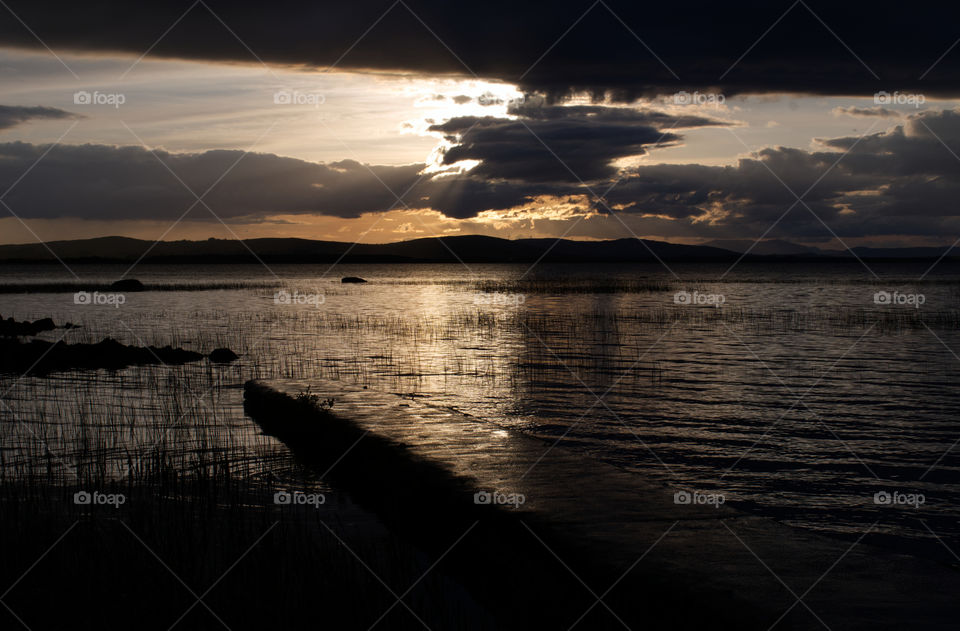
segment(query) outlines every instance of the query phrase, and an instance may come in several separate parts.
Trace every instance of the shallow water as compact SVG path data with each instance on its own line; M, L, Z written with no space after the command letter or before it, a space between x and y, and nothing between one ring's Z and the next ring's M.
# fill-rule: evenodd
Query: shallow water
M577 449L682 489L724 493L728 504L775 517L794 525L840 535L858 534L875 522L891 547L936 553L941 541L956 550L960 533L960 397L960 269L942 262L920 282L930 263L867 263L877 277L855 261L844 264L741 264L728 273L726 265L541 265L530 271L527 265L285 266L139 266L133 275L148 284L241 283L238 289L130 292L121 306L76 304L72 293L0 294L0 314L23 319L52 316L84 327L44 334L44 338L94 342L107 334L127 343L183 346L206 352L227 345L243 355L236 365L132 368L114 373L67 373L49 379L0 377L0 393L7 390L3 440L6 462L41 457L40 439L70 465L82 460L85 443L75 433L50 431L54 423L100 425L97 442L111 431L117 471L174 423L188 405L212 387L216 396L206 400L205 431L174 426L171 443L194 455L215 447L249 476L282 464L272 441L258 435L242 413L239 387L247 378L325 377L413 395L510 427ZM63 267L9 266L0 270L0 284L75 281ZM127 270L121 266L70 266L86 282L110 282ZM883 491L924 495L920 506L876 504L874 494ZM877 304L874 294L886 291L904 304ZM367 285L342 285L340 276L367 277Z

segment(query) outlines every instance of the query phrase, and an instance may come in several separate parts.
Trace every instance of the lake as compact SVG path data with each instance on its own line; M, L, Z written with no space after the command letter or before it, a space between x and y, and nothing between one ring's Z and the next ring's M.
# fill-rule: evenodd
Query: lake
M0 314L20 320L48 317L82 326L42 334L48 340L97 341L107 335L129 344L171 345L206 352L226 345L242 356L235 364L133 367L117 371L55 373L48 377L0 376L5 401L2 446L4 480L41 476L59 479L121 478L146 465L151 450L163 443L169 466L187 469L213 461L249 479L282 474L290 466L281 445L259 434L242 410L241 385L250 378L328 378L419 398L543 439L544 449L560 444L678 489L723 494L726 504L830 535L853 538L874 522L888 547L943 559L941 541L955 549L960 540L960 394L960 268L946 261L927 273L930 262L839 263L687 264L562 265L447 265L180 265L140 265L131 276L162 290L76 298L72 292L0 293ZM0 285L77 282L62 266L35 265L0 268ZM123 266L70 265L83 282L111 282L127 271ZM341 284L341 276L363 276L366 284Z

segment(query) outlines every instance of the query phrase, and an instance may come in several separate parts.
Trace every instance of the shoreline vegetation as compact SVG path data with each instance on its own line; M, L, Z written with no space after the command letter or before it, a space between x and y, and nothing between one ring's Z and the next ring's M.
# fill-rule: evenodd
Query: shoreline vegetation
M235 469L245 460L217 443L235 443L236 435L204 410L220 408L215 399L210 406L188 406L185 399L161 415L158 430L140 439L149 448L139 455L118 444L108 426L133 424L127 419L89 419L77 425L49 417L30 455L0 450L2 523L0 537L29 542L7 552L1 578L16 586L4 600L30 628L61 628L79 623L108 627L114 620L143 616L142 629L229 627L235 629L286 628L387 628L525 629L567 625L587 610L583 628L614 629L623 625L672 624L720 628L760 628L750 614L665 577L655 582L627 576L599 608L581 580L597 586L611 581L610 567L597 567L589 550L568 547L534 516L523 517L577 572L567 573L550 550L538 546L516 516L473 503L471 489L430 462L422 461L373 436L365 436L356 456L337 460L344 441L361 437L350 423L333 424L333 434L308 432L310 445L281 429L291 419L313 414L321 401L307 394L289 407L274 399L248 410L264 421L264 429L289 441L292 457L280 452L267 459L269 478L246 478ZM325 493L326 500L320 508L276 505L277 489L311 489ZM402 509L411 519L397 521L373 507L410 500L417 495L422 501ZM56 595L58 606L37 611L26 604L40 602L46 594ZM49 444L74 445L78 461L68 465L60 446L53 452ZM449 550L461 525L471 538L471 545ZM333 488L317 481L334 463L336 471ZM168 431L184 424L193 436L170 437ZM710 606L686 611L682 602L693 598ZM175 397L185 397L169 379L162 387ZM50 547L41 565L30 567L42 547ZM90 357L96 345L73 345ZM85 504L77 496L92 491L93 501ZM405 497L392 493L399 485L407 487ZM445 499L457 488L455 506ZM188 366L171 363L168 369L178 371Z
M18 412L29 409L40 422L4 437L0 502L6 518L1 534L7 541L30 540L11 554L2 578L10 585L50 543L65 540L4 599L17 612L49 592L64 594L62 614L52 609L28 621L33 628L58 628L78 618L72 607L104 625L118 617L148 614L165 630L184 609L183 628L212 628L220 616L233 628L315 628L319 623L342 628L368 628L384 610L383 628L422 628L418 615L433 628L522 629L567 624L596 602L581 580L599 595L620 573L597 564L587 547L572 546L548 522L472 504L468 488L433 465L342 423L320 432L291 433L270 423L270 418L289 420L314 413L276 400L251 411L280 442L250 430L251 419L227 417L225 399L239 396L240 366L217 368L201 360L212 353L180 349L189 343L206 350L228 343L245 360L258 332L283 324L302 334L334 333L396 337L460 339L467 331L489 336L507 325L545 339L589 339L588 330L664 330L676 324L753 326L766 331L875 329L876 333L937 326L960 327L959 310L816 309L678 308L670 300L673 282L632 281L604 284L664 298L664 305L641 310L595 309L572 318L543 315L521 309L497 313L456 311L440 323L386 315L301 312L244 315L243 325L212 334L171 326L157 346L129 346L103 337L110 329L86 329L45 318L33 321L0 320L0 346L29 347L56 360L55 346L77 356L75 383L34 370L15 411L3 406L7 432L24 426ZM603 601L634 627L766 629L754 611L731 604L738 594L711 595L665 576L630 576ZM455 292L587 293L590 284L573 283L551 291L549 281L467 281L448 283ZM278 488L325 492L329 502L321 509L271 505ZM127 497L120 507L77 505L72 494L89 489ZM147 361L122 365L92 365L102 344ZM444 555L448 546L477 519L487 524L472 533L481 543ZM599 604L582 628L623 628ZM19 341L20 337L46 336L60 328L85 342ZM319 358L294 353L280 370L295 374ZM577 573L574 577L548 550L531 539L522 519ZM67 394L46 408L44 380ZM345 441L358 441L362 449L336 463ZM185 362L155 360L165 351L195 358ZM165 321L163 314L133 324L139 331ZM112 611L88 610L111 594ZM343 605L358 593L370 594L367 604ZM138 414L156 421L156 427L140 430ZM213 394L209 403L191 400L208 387ZM97 379L115 390L105 394L90 384ZM105 578L93 585L87 578L91 572ZM133 566L144 581L128 579ZM438 498L453 494L459 499L452 504ZM375 278L362 291L378 291ZM95 374L86 368L121 369ZM429 480L418 499L419 480ZM313 405L309 393L298 405ZM221 572L237 566L219 583Z
M254 424L243 417L237 391L226 377L232 366L213 370L193 363L164 365L154 362L134 368L103 371L77 370L71 375L36 375L6 381L6 397L0 409L0 536L6 543L0 577L6 589L0 627L15 629L114 628L119 620L138 620L137 629L261 629L369 628L384 613L380 626L386 629L423 629L421 619L432 628L497 629L489 613L456 582L430 568L433 560L400 538L343 494L321 483L274 440L254 430ZM326 503L315 508L277 505L275 495L288 489L326 494ZM17 331L49 328L49 320L16 325ZM98 339L104 331L79 330Z

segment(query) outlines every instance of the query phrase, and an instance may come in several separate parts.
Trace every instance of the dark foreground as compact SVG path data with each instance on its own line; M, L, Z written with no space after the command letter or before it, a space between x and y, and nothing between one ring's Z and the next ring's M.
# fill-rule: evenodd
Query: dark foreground
M845 540L813 536L729 509L674 504L673 491L594 460L445 409L330 381L247 383L245 410L264 430L287 445L317 488L287 487L291 493L324 494L323 504L276 501L277 484L237 478L212 460L193 473L180 470L159 449L153 462L129 462L136 471L111 487L98 489L105 503L78 504L73 494L84 490L55 484L5 485L2 499L3 585L0 628L275 629L662 629L955 629L957 569L874 549L870 534ZM328 394L335 399L332 411L322 405Z
M301 459L315 464L406 539L444 559L444 568L486 604L503 628L566 628L583 623L586 628L751 628L936 629L955 628L960 577L955 568L874 548L870 527L846 539L819 537L721 506L677 504L673 490L645 483L636 475L449 410L330 382L247 383L246 409L268 432L279 436ZM336 391L336 411L316 410L304 391L315 392L314 400ZM477 494L499 493L503 505L477 504Z

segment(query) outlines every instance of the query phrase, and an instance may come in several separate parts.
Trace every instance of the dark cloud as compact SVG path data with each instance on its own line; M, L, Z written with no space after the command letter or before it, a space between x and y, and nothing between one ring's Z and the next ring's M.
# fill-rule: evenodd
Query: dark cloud
M145 148L96 145L56 145L41 159L48 146L19 142L0 144L0 191L17 183L4 200L20 218L73 218L111 220L175 220L197 201L190 191L202 197L208 208L197 203L185 219L211 221L211 210L224 221L251 222L282 214L314 214L350 218L394 208L435 209L451 217L469 218L484 210L513 207L537 196L564 190L570 187L519 181L493 182L467 175L431 177L421 175L424 164L397 166L367 165L351 160L320 164L268 154L221 150L184 154L157 151L155 155Z
M458 117L444 123L430 127L431 131L441 132L458 144L444 153L444 164L452 164L464 160L481 160L475 171L476 175L496 179L517 179L537 181L571 182L612 177L617 170L609 163L616 158L644 154L647 146L660 142L670 144L680 138L674 134L660 132L653 127L630 125L598 125L585 121L569 122L533 121L529 122L495 118Z
M755 158L741 159L736 166L656 165L636 169L621 180L605 198L607 207L629 215L649 215L664 219L678 220L671 227L663 226L674 237L680 229L685 235L758 237L779 219L779 223L769 236L796 238L824 234L826 230L810 210L829 224L836 221L850 195L864 189L875 190L883 181L881 177L852 174L836 167L828 175L817 181L837 158L836 153L814 154L792 149L779 148L759 152ZM797 203L793 192L799 196L809 189L804 198L807 207Z
M613 177L618 170L612 163L618 159L646 154L651 145L671 146L682 138L670 129L727 124L699 116L676 116L661 112L602 106L559 106L523 103L510 108L509 113L517 115L516 119L488 117L458 117L430 127L430 131L439 132L455 145L444 153L443 163L450 165L463 160L479 160L480 164L470 173L477 177L544 182L579 182Z
M843 161L844 168L860 173L873 173L886 176L918 175L956 177L960 170L960 115L959 111L946 110L925 112L914 115L902 125L898 125L889 131L869 135L865 137L843 137L821 141L825 146L835 150L849 152Z
M960 95L960 53L944 54L956 40L954 7L949 3L929 3L920 10L892 2L806 0L801 3L722 2L699 0L678 4L608 0L603 3L520 2L501 0L467 4L436 0L412 0L395 4L387 0L358 0L348 3L259 2L231 0L209 0L205 3L103 0L78 5L64 0L9 0L7 4L32 30L13 18L0 21L0 44L43 48L34 33L56 50L120 51L137 56L152 47L151 55L196 59L254 61L251 51L266 62L353 69L401 70L428 73L465 73L464 64L480 76L521 83L524 88L559 97L577 88L622 99L713 85L725 93L793 91L863 96L891 88L935 94Z
M857 117L901 118L902 114L898 111L889 109L881 106L864 108L852 106L846 107L838 106L831 111L836 115L843 115Z
M48 147L19 142L0 144L0 188L6 190L36 161L36 165L4 199L19 217L44 218L74 217L96 219L176 219L196 201L188 189L203 197L207 205L224 220L288 213L313 213L350 218L365 212L386 210L397 203L390 189L400 195L415 183L424 165L392 166L365 166L353 161L318 164L266 154L221 150L184 154L157 151L155 155L143 148L96 145L57 145L38 161ZM198 204L190 214L189 219L212 219L207 209Z
M698 115L681 115L650 109L638 109L627 107L615 107L600 105L569 105L561 106L549 103L541 98L532 98L517 101L508 108L508 113L527 119L547 121L565 120L574 121L587 121L599 124L619 124L638 125L674 129L730 125L726 122Z
M569 192L583 192L573 185L517 180L493 180L469 174L443 177L436 179L423 181L414 190L411 197L420 197L414 203L409 203L411 207L429 207L439 211L450 217L462 219L469 219L486 210L510 208L524 204L541 195L559 195Z
M671 117L664 113L595 106L557 107L528 105L511 110L518 118L462 117L432 127L455 143L443 157L448 165L468 158L481 163L465 173L427 173L425 163L398 166L366 165L350 160L320 164L268 154L220 150L186 154L105 145L55 146L40 160L49 147L19 142L0 144L0 190L4 190L29 171L4 200L22 218L176 219L196 201L180 179L226 221L258 222L277 215L305 213L351 218L392 208L434 209L452 218L469 219L484 211L515 208L545 197L588 200L602 213L618 212L643 234L677 237L733 238L760 237L806 240L894 235L941 236L960 232L956 201L960 195L960 111L922 111L884 132L820 140L822 150L813 151L784 147L766 148L727 167L692 164L654 164L618 170L610 163L621 156L642 154L653 142L678 142L679 136L663 129L717 124L709 119ZM539 135L577 174L576 178L536 139ZM212 220L207 210L197 205L187 219Z
M42 119L63 119L78 118L78 115L56 108L40 106L29 107L21 106L10 106L0 105L0 130L8 129L31 120Z
M831 238L833 232L843 237L890 235L942 236L956 233L960 227L956 205L960 190L960 161L947 146L960 147L960 113L953 111L919 113L895 129L862 137L845 137L822 141L832 151L812 152L788 148L764 149L751 158L741 159L736 166L712 167L697 165L657 165L635 169L622 179L606 197L608 206L631 215L656 215L665 234L690 236L687 226L694 226L696 236L758 237L777 221L781 220L766 236L793 239ZM803 197L805 205L797 203L794 194ZM663 224L663 218L677 222Z

